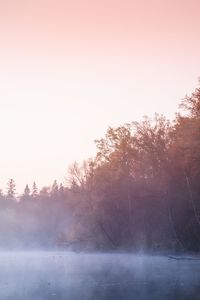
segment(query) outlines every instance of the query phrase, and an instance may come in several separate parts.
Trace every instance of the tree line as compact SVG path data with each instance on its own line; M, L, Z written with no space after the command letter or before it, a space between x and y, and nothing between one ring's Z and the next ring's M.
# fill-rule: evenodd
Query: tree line
M80 164L76 162L70 166L67 175L67 181L64 185L58 185L56 180L52 187L46 187L39 191L35 183L31 191L27 184L23 194L16 201L15 192L15 184L13 180L9 181L7 195L0 194L0 231L2 238L0 242L0 247L29 247L58 248L78 250L133 251L139 250L150 251L189 251L198 252L200 248L200 88L197 88L190 96L186 96L180 103L180 112L176 114L175 120L171 122L161 115L155 114L155 118L144 117L142 121L129 123L115 128L109 127L104 137L95 141L97 150L95 157L87 160Z

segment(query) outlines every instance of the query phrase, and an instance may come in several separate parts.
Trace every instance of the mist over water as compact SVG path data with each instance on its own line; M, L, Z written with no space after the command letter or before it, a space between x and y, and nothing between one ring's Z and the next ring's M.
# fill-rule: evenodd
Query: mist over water
M20 252L6 253L0 253L0 299L8 300L12 299L19 300L23 300L27 299L32 300L63 299L84 300L88 299L103 300L107 299L112 300L122 299L153 300L169 300L199 299L200 287L200 261L178 260L172 260L166 257L122 254L78 254L62 252Z

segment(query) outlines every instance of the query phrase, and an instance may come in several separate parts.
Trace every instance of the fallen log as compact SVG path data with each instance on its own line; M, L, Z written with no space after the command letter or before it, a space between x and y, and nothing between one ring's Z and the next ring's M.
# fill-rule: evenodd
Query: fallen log
M196 261L200 261L200 257L186 257L184 256L180 257L168 255L168 257L167 255L168 259L179 260L187 260Z

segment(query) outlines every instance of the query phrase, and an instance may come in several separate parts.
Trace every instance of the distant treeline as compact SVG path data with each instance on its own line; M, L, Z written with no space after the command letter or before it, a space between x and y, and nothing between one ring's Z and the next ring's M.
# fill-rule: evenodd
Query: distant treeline
M200 251L200 87L190 96L186 96L180 103L181 113L176 114L176 119L171 123L163 116L157 115L152 119L146 117L140 122L135 122L114 128L108 128L104 138L95 141L97 149L97 153L95 157L80 164L75 162L68 170L67 181L65 185L58 185L56 180L51 188L47 187L38 192L35 182L31 191L27 185L22 196L15 198L15 184L13 180L9 181L7 195L0 194L0 248L49 248L82 250L123 251L129 250L160 251Z

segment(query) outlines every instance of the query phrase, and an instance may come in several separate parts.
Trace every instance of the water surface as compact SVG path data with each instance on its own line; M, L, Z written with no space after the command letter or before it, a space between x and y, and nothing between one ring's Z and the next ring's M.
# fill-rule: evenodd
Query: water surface
M164 257L123 254L77 254L60 252L30 252L24 253L4 253L0 254L0 299L5 300L49 300L53 299L60 300L84 300L88 299L101 300L105 299L114 300L122 299L127 300L169 300L200 299L200 261L184 260L175 260Z

